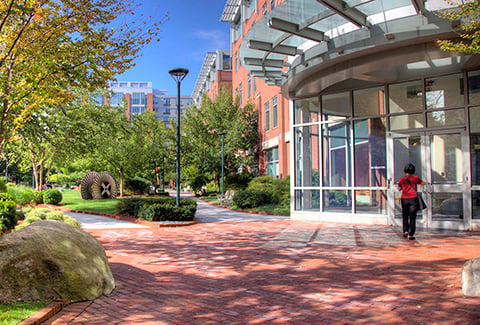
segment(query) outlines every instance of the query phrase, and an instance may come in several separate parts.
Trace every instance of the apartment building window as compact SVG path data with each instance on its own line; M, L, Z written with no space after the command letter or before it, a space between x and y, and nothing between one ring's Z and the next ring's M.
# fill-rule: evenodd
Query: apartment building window
M238 71L238 66L237 53L235 53L235 71Z
M273 10L275 8L275 4L274 0L270 0L270 10Z
M102 94L96 93L98 94L95 94L91 96L92 102L96 105L104 105L104 98Z
M232 66L231 61L231 56L229 54L223 53L223 70L231 70Z
M277 114L277 96L274 96L272 100L272 128L276 128L278 123Z
M171 105L170 98L164 98L163 100L164 106L169 106Z
M265 2L263 6L262 12L264 16L267 12L267 2Z
M249 72L248 77L248 96L250 99L251 95L251 75Z
M240 107L242 104L242 83L240 83L239 86L239 91L240 103Z
M113 93L111 97L109 102L111 106L115 106L123 104L122 103L122 99L124 98L124 94L122 93L117 92Z
M267 102L264 104L265 112L265 130L266 132L269 131L270 117L269 106L269 102Z
M235 100L237 98L239 93L238 92L238 88L236 88L235 91Z
M257 78L255 77L253 77L253 92L255 92L257 88L257 86L256 82Z
M143 93L138 92L134 92L133 94L132 92L131 105L131 113L141 113L146 110L146 95Z
M171 110L169 109L165 109L164 111L164 115L170 115L171 114Z
M266 155L267 176L272 176L278 178L279 176L279 162L278 147L274 147L276 148L269 149L265 151Z

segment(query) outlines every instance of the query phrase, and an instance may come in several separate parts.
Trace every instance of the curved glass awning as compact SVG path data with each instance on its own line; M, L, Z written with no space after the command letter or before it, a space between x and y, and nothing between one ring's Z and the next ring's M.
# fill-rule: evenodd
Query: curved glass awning
M314 57L318 57L323 53L331 52L338 55L343 53L345 45L367 39L371 30L381 31L386 39L393 38L389 30L402 31L412 31L419 27L408 22L402 25L397 22L406 17L422 17L430 11L448 7L447 2L440 0L338 0L286 0L256 22L244 37L239 52L239 56L247 70L254 76L262 78L269 84L274 84L280 86L285 82L292 65L301 65L308 66L310 60Z

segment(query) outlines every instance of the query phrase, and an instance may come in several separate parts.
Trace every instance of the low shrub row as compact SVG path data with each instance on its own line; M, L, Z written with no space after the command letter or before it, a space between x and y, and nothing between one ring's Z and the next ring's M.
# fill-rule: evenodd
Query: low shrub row
M13 201L12 196L7 193L0 193L0 234L15 227L17 223L18 217L17 215L15 202Z
M119 200L118 208L120 213L127 213L128 215L143 219L150 221L193 221L197 208L197 204L194 200L188 199L180 199L180 206L176 207L176 199L169 197L135 197L131 198L124 198Z
M262 177L253 178L248 184L247 189L236 192L233 198L233 202L241 209L256 208L262 206L273 204L275 205L289 207L290 203L290 182L289 177L280 180L270 176L260 176Z
M37 208L27 207L22 209L25 219L22 223L15 228L16 231L27 226L32 223L41 220L53 220L62 222L70 224L80 228L80 225L78 221L60 211L55 211L45 208Z

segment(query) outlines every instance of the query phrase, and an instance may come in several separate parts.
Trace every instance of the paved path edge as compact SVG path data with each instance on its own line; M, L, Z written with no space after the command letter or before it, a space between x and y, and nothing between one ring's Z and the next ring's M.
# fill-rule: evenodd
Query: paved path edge
M38 311L26 319L17 324L20 325L35 325L44 323L46 321L62 310L66 306L66 302L63 300L54 301Z

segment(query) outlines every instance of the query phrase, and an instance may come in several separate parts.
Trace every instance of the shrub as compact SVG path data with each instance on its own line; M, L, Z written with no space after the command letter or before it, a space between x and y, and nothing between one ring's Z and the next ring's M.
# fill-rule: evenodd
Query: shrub
M4 193L0 193L0 234L10 229L12 229L16 226L18 218L17 215L15 203L10 194Z
M277 179L271 176L262 176L253 179L248 185L247 190L258 190L265 191L272 194L272 203L288 206L290 205L290 178L288 177L281 179Z
M272 203L272 197L271 193L263 190L252 190L246 189L248 190L239 191L234 195L233 200L238 207L242 209L249 208L253 208Z
M43 202L43 191L36 191L36 189L33 193L32 200L31 202L35 204L42 204Z
M133 177L135 178L128 179L125 183L125 188L130 192L136 194L144 194L148 193L149 187L151 182L147 180L139 177Z
M242 190L246 189L249 183L253 178L252 174L247 172L243 172L241 173L235 174L231 174L227 176L227 183L229 188L236 190Z
M193 220L197 209L197 204L194 200L188 199L180 199L180 206L176 207L176 199L168 197L152 197L148 198L142 197L144 198L128 198L120 199L118 207L120 212L129 214L129 215L150 221L189 221Z
M55 189L48 189L43 192L43 197L44 203L48 204L52 204L55 205L61 202L63 198L62 193L59 191Z
M17 205L26 205L31 203L33 195L34 190L31 188L26 186L20 185L16 185L12 184L12 185L7 186L7 193L11 195L12 198Z
M7 192L7 187L3 176L1 179L0 177L0 192L3 193Z
M44 220L53 220L70 224L77 227L80 227L80 224L76 220L69 216L59 211L55 211L45 208L30 208L28 209L23 209L25 216L25 220L19 225L15 229L16 231L23 228L32 223L37 221Z

